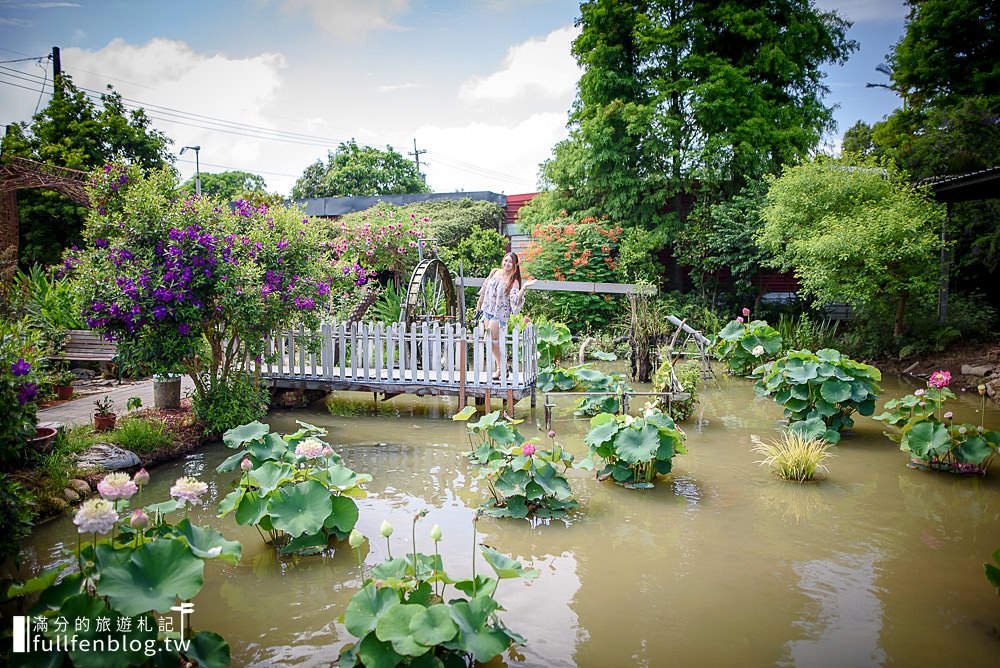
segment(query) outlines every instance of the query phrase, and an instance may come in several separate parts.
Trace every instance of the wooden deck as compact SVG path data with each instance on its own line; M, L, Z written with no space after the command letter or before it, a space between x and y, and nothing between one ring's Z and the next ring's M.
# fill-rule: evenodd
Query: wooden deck
M538 371L534 327L530 324L524 331L516 330L505 336L501 351L501 367L509 370L496 380L491 377L495 370L488 335L481 327L468 331L458 325L415 324L408 330L401 324L363 323L327 323L317 332L303 330L284 332L268 340L268 354L261 368L261 378L269 386L280 389L345 390L383 393L387 398L401 394L458 396L461 409L466 397L506 399L511 409L515 401L531 395L534 405L534 389Z

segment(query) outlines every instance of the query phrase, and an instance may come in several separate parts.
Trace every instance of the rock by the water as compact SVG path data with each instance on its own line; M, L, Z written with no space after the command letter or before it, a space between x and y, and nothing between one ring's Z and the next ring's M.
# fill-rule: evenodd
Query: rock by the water
M975 366L971 365L963 364L961 368L961 373L962 375L983 377L989 375L993 372L994 368L992 365L979 365Z
M68 481L68 487L72 489L82 497L90 495L92 491L90 486L86 481L79 479L72 479Z
M80 495L74 490L69 487L63 489L63 499L70 503L74 503L80 500Z
M141 463L140 458L134 453L109 443L99 443L76 455L77 466L82 469L95 469L118 470L138 467Z

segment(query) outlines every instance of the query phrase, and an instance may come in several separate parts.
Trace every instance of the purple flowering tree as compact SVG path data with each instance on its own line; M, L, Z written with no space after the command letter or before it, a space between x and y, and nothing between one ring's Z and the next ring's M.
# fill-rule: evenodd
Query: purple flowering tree
M182 197L173 176L165 170L142 177L137 168L109 165L93 174L90 191L92 206L84 231L87 247L67 260L78 278L87 324L117 342L124 363L159 373L184 372L192 376L199 396L230 383L236 374L250 373L264 352L264 339L271 333L300 323L315 326L331 292L321 230L295 209L239 202L233 208L207 197Z

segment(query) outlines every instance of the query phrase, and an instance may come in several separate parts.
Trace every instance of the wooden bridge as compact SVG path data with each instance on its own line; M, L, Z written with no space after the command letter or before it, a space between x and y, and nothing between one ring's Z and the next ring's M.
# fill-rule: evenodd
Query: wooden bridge
M385 324L368 322L340 323L323 324L319 331L285 331L267 341L267 354L260 369L262 382L274 388L293 390L344 390L382 393L387 399L401 394L458 396L460 410L468 397L484 398L489 411L491 398L506 399L510 413L516 401L530 395L535 406L535 383L538 372L534 325L508 333L502 332L500 379L492 378L496 370L490 350L492 342L488 331L479 326L469 331L457 324L414 323L408 328L402 323Z

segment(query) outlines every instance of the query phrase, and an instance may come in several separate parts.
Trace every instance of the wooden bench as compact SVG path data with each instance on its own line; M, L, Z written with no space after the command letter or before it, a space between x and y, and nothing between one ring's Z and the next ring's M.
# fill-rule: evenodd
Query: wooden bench
M68 330L63 343L59 351L51 356L52 359L72 361L116 362L117 346L115 342L105 340L96 332L89 330ZM119 364L119 382L121 382L121 372Z

